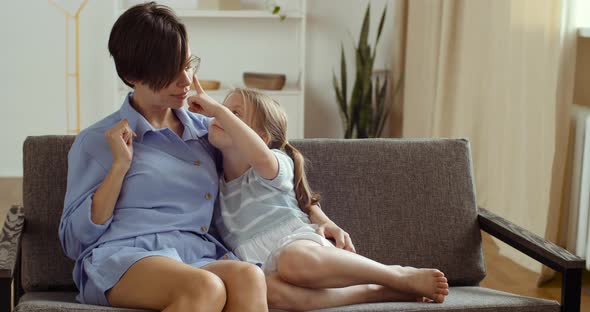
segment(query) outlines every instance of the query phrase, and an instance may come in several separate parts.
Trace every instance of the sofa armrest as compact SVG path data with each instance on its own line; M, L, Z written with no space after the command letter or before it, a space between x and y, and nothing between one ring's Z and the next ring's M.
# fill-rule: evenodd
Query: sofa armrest
M561 247L485 209L480 207L478 214L478 220L481 229L486 232L556 271L563 273L562 283L561 312L580 311L582 272L585 265L585 260L573 254Z
M14 298L15 305L21 292L20 287L19 273L20 241L24 225L24 212L22 207L18 206L12 206L7 213L5 221L0 234L0 311L10 311L12 306L11 299L12 282L15 281Z

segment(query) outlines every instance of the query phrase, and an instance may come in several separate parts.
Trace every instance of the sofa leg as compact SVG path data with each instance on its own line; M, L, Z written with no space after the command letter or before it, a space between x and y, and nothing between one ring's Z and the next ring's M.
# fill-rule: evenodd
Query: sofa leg
M582 269L566 269L562 274L562 286L561 288L562 292L561 296L562 300L561 305L561 312L580 312L581 295Z
M21 297L24 295L24 291L22 285L21 272L21 263L20 259L21 255L21 250L19 247L17 254L16 262L16 266L14 274L13 291L13 306L15 307L17 306L19 302Z
M10 312L12 307L11 296L12 298L11 291L12 287L11 286L11 279L9 278L0 278L0 312Z

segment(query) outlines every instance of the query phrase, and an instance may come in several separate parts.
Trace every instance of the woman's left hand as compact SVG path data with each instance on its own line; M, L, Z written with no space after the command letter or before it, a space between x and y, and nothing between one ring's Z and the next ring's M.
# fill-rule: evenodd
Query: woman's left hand
M356 251L349 234L343 230L337 225L332 221L328 221L321 224L318 224L319 226L316 231L316 233L326 238L331 238L335 240L336 246L338 248L344 249L352 252L356 253Z

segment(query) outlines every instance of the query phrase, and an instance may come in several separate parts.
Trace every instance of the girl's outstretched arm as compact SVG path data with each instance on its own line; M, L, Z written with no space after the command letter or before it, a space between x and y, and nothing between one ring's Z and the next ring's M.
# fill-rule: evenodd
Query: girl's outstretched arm
M192 79L198 95L189 97L188 102L190 111L202 114L210 117L214 117L228 135L232 138L232 142L257 174L266 179L274 179L278 173L278 162L274 154L260 136L233 112L225 106L219 103L207 95L202 88L195 74Z

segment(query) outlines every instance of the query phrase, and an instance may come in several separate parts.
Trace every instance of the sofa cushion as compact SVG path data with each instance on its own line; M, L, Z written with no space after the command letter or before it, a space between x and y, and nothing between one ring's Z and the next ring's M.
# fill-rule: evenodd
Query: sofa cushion
M520 296L494 290L478 287L452 287L444 304L420 303L408 303L402 302L365 304L335 308L316 310L318 312L335 312L346 311L363 312L416 311L443 311L448 312L471 311L484 312L488 311L541 312L560 312L560 305L555 301ZM79 304L75 302L76 292L32 292L24 295L14 312L73 312L80 311L84 312L131 311L147 311L143 310L127 309ZM279 310L270 310L277 312Z

